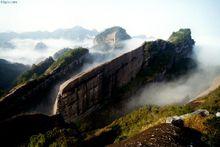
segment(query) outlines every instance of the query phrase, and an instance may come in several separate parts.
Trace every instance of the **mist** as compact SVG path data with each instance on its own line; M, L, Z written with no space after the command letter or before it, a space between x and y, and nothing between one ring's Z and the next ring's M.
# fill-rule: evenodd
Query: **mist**
M141 106L147 104L151 104L163 106L164 105L186 103L196 98L207 95L210 92L217 88L220 84L220 57L219 59L220 51L220 45L216 43L217 39L213 38L199 38L196 41L196 46L194 46L194 57L193 57L196 61L198 65L197 69L194 70L186 75L183 76L174 81L167 82L153 83L146 86L140 90L137 94L132 97L130 102L126 105L130 108Z
M92 46L93 39L91 38L92 39L87 39L80 41L71 40L59 39L35 39L37 40L29 39L14 39L10 41L15 47L14 49L2 48L0 48L0 58L3 59L7 60L11 62L15 62L22 63L28 65L36 64L48 57L51 56L53 56L54 53L63 48L68 47L73 48L81 46L82 47L87 47L87 48ZM49 48L45 49L35 49L35 45L40 42L42 42Z
M121 42L121 44L122 48L116 48L118 49L112 48L107 51L102 51L98 50L95 48L90 43L91 47L89 49L89 54L86 60L88 60L83 65L83 66L78 69L71 75L57 82L52 86L50 91L45 96L45 97L42 102L41 102L35 107L30 110L31 113L42 113L48 115L52 115L56 114L58 97L59 90L62 85L63 84L67 81L70 80L79 74L83 73L109 61L110 61L115 58L138 47L144 42L146 38L133 38L135 39L131 39ZM48 54L51 52L47 52ZM88 42L87 45L89 44Z

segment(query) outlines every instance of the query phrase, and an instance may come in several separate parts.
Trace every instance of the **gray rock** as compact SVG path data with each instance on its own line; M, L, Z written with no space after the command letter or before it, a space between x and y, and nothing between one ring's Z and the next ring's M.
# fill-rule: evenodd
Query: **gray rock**
M116 26L116 27L109 28L105 30L96 36L94 40L94 48L100 50L108 50L117 48L121 48L123 46L119 43L122 41L129 39L131 39L131 37L127 34L126 30L120 27Z

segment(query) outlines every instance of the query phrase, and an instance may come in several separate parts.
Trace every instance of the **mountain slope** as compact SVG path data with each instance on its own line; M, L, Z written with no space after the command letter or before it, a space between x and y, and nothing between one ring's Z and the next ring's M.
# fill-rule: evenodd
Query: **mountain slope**
M23 73L27 70L29 69L29 67L25 65L18 63L12 63L6 60L2 59L0 59L0 88L5 89L10 89L13 85L14 84L15 84L17 78Z
M36 64L32 65L31 69L30 69L24 73L20 76L18 78L16 82L18 84L24 83L32 79L32 80L35 79L44 74L47 69L52 65L54 61L52 57L50 57L48 58L36 65L34 65Z
M53 106L55 101L56 95L58 91L56 89L57 85L63 81L67 80L68 78L76 73L82 67L89 52L88 49L82 49L84 48L78 49L79 48L68 51L64 56L62 56L55 62L51 65L48 72L41 76L33 80L31 80L23 84L18 85L11 90L6 96L4 96L0 102L0 121L19 114L32 111L38 107L42 102L49 104L42 109L37 110L45 114L53 114Z

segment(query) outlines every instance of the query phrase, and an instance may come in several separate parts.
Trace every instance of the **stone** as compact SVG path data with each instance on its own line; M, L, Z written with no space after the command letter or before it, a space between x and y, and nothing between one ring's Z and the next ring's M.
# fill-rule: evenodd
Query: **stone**
M216 112L216 117L220 117L220 112Z

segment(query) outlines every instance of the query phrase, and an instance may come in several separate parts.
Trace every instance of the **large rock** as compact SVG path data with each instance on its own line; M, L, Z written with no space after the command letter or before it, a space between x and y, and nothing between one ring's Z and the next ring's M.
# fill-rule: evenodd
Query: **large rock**
M132 39L131 38L127 33L126 30L120 27L111 27L113 28L109 28L105 30L96 36L94 40L94 44L95 46L93 47L99 50L105 50L103 51L115 48L119 48L123 46L120 45L120 42L128 39Z
M125 85L134 78L141 69L144 57L144 53L143 46L133 51L125 54L111 61L89 71L74 78L69 80L62 85L61 85L58 98L58 113L61 113L67 121L71 121L78 116L84 113L89 109L97 105L102 101L104 102L114 96L115 93L117 93L117 88L121 87Z
M144 131L128 139L108 146L109 147L144 147L148 146L157 147L164 147L171 146L176 147L195 146L199 147L202 146L206 146L206 144L201 140L202 135L201 133L195 130L189 128L183 127L178 127L171 124L161 124L156 126L155 126Z
M133 85L132 89L136 89L140 85L143 85L149 82L165 80L166 79L172 77L172 74L176 74L180 75L182 68L176 69L172 73L171 71L176 67L183 66L183 62L178 62L183 60L188 59L190 54L192 53L192 49L194 42L193 40L189 41L187 39L192 37L189 33L186 41L184 37L181 42L177 43L172 43L172 41L166 42L168 41L158 40L144 43L142 46L115 59L107 63L101 65L91 70L65 82L60 88L58 99L58 109L57 113L61 113L66 121L70 122L74 121L77 117L93 110L100 105L105 104L109 101L119 100L120 98L128 96L127 94L132 90L128 89ZM189 64L185 64L186 67L182 67L188 69ZM140 78L142 79L140 82ZM182 44L183 46L179 45Z

